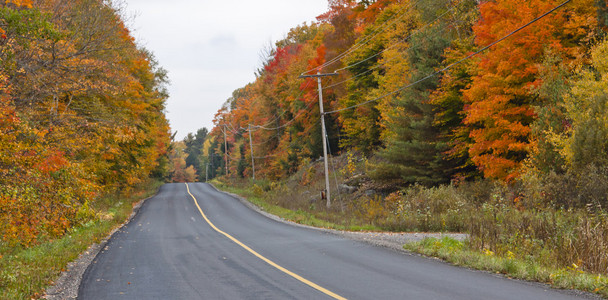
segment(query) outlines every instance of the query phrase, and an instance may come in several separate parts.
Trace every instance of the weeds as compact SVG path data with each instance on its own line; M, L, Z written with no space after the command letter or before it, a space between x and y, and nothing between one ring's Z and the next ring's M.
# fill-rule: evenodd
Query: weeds
M602 284L608 274L608 214L604 208L608 196L604 193L608 184L608 171L597 168L590 168L586 177L581 174L571 174L553 175L543 178L528 176L519 182L507 184L483 180L427 188L417 185L396 191L390 187L386 188L366 178L363 163L357 165L352 153L338 160L338 165L341 169L339 180L357 188L355 192L333 200L334 205L327 209L317 193L325 188L322 180L311 180L312 174L321 179L320 166L305 166L293 177L284 181L272 183L262 181L237 183L243 191L251 191L259 205L268 205L279 215L295 221L308 224L323 223L322 227L356 230L463 232L470 233L467 244L460 245L444 242L439 246L423 244L420 249L437 248L434 255L445 256L455 256L467 261L466 265L510 274L519 278L549 282L561 287L581 287L585 290L607 294ZM302 185L302 178L306 178L306 185Z
M492 251L487 249L481 252L472 250L466 243L446 237L440 239L429 238L422 241L404 245L405 249L427 255L441 258L456 265L471 267L476 269L499 273L515 278L546 283L550 284L558 288L576 289L600 294L604 297L608 297L608 278L604 275L585 272L576 264L561 268L548 266L530 258L525 259L519 258L513 252L508 251L503 255L498 255Z

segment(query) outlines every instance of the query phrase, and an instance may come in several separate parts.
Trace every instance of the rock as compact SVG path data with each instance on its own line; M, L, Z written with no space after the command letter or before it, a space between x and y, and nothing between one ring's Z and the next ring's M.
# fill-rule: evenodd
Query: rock
M355 192L357 188L355 187L344 184L339 184L338 186L341 192L345 192L346 193L351 194Z
M368 190L367 190L363 193L367 196L370 197L376 194L376 191L372 189Z
M346 180L345 183L346 184L352 186L360 186L365 182L369 181L369 178L368 178L362 174L356 174Z

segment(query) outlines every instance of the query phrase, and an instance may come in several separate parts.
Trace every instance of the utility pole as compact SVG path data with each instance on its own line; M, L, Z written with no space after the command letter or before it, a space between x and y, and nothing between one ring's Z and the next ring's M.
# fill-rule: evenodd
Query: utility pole
M212 177L216 177L217 176L217 172L215 168L214 161L216 155L214 154L216 153L211 153L211 160L210 164L211 168L211 173Z
M331 200L329 182L328 166L327 143L327 137L324 117L325 113L324 112L322 90L322 85L321 78L328 76L335 76L339 73L331 73L321 74L319 70L316 75L302 75L298 78L317 78L319 97L319 102L321 122L322 136L323 143L324 165L325 174L326 196L327 201L326 205L328 209L331 205Z
M225 159L225 164L226 176L228 176L228 164L227 145L226 130L226 126L224 123L223 127L224 126L223 132L224 136L225 149L224 153Z
M206 163L206 178L205 182L209 181L208 180L208 171L209 163Z
M254 157L252 139L251 124L248 124L248 128L250 144L251 161L252 165L252 178L255 182L255 170Z

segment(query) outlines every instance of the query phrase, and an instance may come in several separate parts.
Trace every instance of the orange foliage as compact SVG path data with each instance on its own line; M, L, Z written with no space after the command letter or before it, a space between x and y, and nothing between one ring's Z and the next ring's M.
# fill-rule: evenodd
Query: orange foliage
M4 63L0 73L0 238L8 243L28 246L45 239L60 236L72 227L90 221L96 213L87 205L101 195L118 189L126 191L155 172L161 173L170 137L168 124L163 113L165 97L162 74L157 73L151 57L144 51L139 50L114 10L101 1L65 1L60 5L54 1L8 1L12 5L3 7L19 18L5 24L0 33L10 36L10 43L0 43L0 60ZM28 11L10 7L27 7Z
M572 20L579 20L581 16L561 10L527 28L501 43L493 47L480 57L477 64L477 73L471 85L464 93L466 103L464 123L471 128L470 137L474 140L468 151L472 160L483 172L486 177L506 180L510 180L518 176L521 163L531 148L530 125L535 118L535 113L531 105L532 98L531 89L539 85L538 66L547 50L574 56L579 48L564 38L573 33L572 28L579 30L579 35L573 38L580 38L580 28L588 24L572 24ZM481 19L473 28L476 35L476 44L481 47L487 45L554 7L558 1L540 0L527 1L511 0L484 1L480 6Z
M353 8L357 5L355 0L329 0L329 6L330 10L327 12L318 16L317 19L320 22L324 22L328 23L329 22L338 15L342 13L343 10L348 10Z
M6 0L5 3L8 4L12 4L19 7L32 8L32 0Z

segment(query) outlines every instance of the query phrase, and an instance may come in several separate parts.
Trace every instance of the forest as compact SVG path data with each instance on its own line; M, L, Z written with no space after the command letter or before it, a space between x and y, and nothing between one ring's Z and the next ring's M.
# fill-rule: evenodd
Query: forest
M8 0L0 2L0 220L0 253L15 246L28 247L61 237L75 228L99 218L98 201L106 195L115 193L128 194L138 185L153 177L162 179L168 169L168 151L171 139L169 125L164 115L167 79L166 72L158 66L152 54L137 44L124 23L121 8L107 1L95 0Z
M470 233L467 247L488 257L505 256L505 264L490 270L513 276L608 294L603 276L588 280L598 285L582 286L563 279L568 274L582 271L605 275L608 271L608 212L608 39L608 6L604 0L399 0L356 1L352 0L329 0L329 10L311 23L305 23L289 30L285 37L262 51L263 60L256 72L256 80L234 91L215 116L214 128L188 135L171 161L174 180L183 181L220 179L223 186L246 186L248 195L291 210L292 220L337 224L338 228L407 231L453 231ZM316 194L323 189L322 140L327 139L330 157L334 165L330 175L335 197L331 207L325 208ZM321 82L324 112L321 116L316 74L325 74ZM533 267L513 268L516 257ZM324 117L328 136L322 137L320 119ZM550 267L560 271L539 271L536 264ZM440 244L431 244L431 252L443 249Z
M319 73L337 73L323 78L323 96L328 142L334 154L351 151L375 158L371 175L374 179L393 182L399 186L420 184L428 187L483 178L512 183L525 176L543 177L552 174L578 173L586 168L604 169L606 152L602 78L605 48L606 4L602 1L574 0L563 3L556 1L457 1L435 0L403 1L367 1L331 0L329 12L317 17L318 21L293 28L271 48L262 50L265 61L257 71L255 81L235 91L216 115L212 131L188 136L187 140L199 139L196 162L188 163L204 178L204 164L212 164L211 177L228 174L244 178L252 176L252 155L257 175L271 179L279 179L291 175L302 166L302 162L322 156L317 80L299 76ZM544 14L542 18L520 28Z

